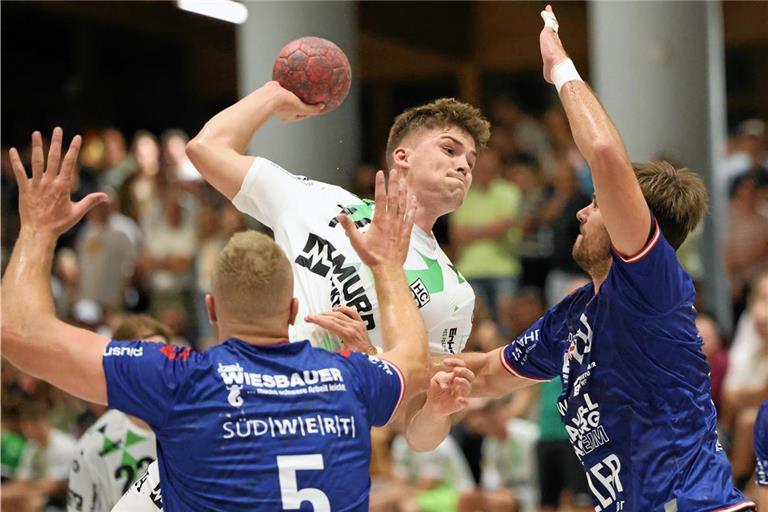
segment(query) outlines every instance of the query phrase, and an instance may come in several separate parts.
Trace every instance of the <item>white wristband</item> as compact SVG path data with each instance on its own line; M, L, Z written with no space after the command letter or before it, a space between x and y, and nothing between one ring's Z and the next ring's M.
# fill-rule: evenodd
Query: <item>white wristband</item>
M574 63L571 59L567 59L554 66L551 73L551 77L559 94L564 84L570 81L583 81L575 67Z

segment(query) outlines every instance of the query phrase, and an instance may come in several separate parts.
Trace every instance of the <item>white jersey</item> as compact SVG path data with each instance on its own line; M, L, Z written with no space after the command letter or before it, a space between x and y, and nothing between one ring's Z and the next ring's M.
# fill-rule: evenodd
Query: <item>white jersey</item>
M292 340L309 339L313 345L336 351L340 346L337 339L318 326L303 322L304 315L326 312L341 305L353 306L365 321L372 344L381 350L382 342L377 299L370 269L363 265L335 217L342 212L347 213L357 226L364 229L371 221L374 202L363 200L339 187L292 174L265 158L256 158L233 201L237 208L273 230L275 239L293 263L295 295L299 301L299 313L291 334ZM462 351L470 334L475 295L471 287L440 248L434 236L414 226L408 256L404 266L413 297L419 307L428 332L430 351L437 354L456 353Z
M78 442L69 475L69 486L67 498L68 512L108 512L156 457L156 446L154 433L150 430L136 425L128 419L127 415L117 410L107 410L83 435Z

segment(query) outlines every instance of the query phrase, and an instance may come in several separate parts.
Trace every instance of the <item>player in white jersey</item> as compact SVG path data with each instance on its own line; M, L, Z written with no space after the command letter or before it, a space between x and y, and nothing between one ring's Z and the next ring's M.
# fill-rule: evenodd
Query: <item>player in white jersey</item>
M243 154L255 132L273 115L289 121L322 113L322 107L305 105L294 95L275 82L269 82L242 100L213 117L187 147L189 157L205 179L232 201L236 207L271 228L278 243L292 260L300 310L298 320L342 306L353 307L365 323L370 340L376 348L381 348L377 302L370 273L355 254L335 217L344 211L362 229L371 221L372 204L339 187L292 174L270 161ZM471 288L440 248L431 230L438 217L453 211L462 203L472 181L472 170L479 150L486 145L489 135L489 124L474 107L452 99L442 99L406 111L397 118L391 130L387 146L388 165L404 174L420 206L417 215L405 268L413 297L420 309L427 328L431 353L452 354L462 350L470 333L474 296ZM335 350L339 346L325 330L335 330L321 318L312 318L318 325L301 321L292 334L294 339L308 338L316 345ZM345 321L343 313L337 311L338 320Z
M157 456L155 435L144 421L112 408L101 416L83 435L78 441L69 476L67 499L67 512L108 512ZM162 323L145 315L128 316L113 335L114 339L151 341L169 343L172 338L170 330Z

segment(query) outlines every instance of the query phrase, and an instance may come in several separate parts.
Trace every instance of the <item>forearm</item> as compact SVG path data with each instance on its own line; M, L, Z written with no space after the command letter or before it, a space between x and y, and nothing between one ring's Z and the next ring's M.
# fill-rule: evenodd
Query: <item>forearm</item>
M415 451L432 451L445 439L449 432L452 424L450 416L438 414L432 411L428 403L424 403L423 399L418 402L423 405L416 410L410 411L406 419L406 423L405 436L409 446Z
M560 98L566 113L576 145L583 156L591 166L600 156L600 152L609 148L629 161L623 141L618 131L608 115L588 85L582 81L572 80L564 84L560 92Z
M55 320L55 312L50 283L50 273L56 240L56 236L47 232L22 227L15 245L3 279L2 304L3 324L24 336L30 334L50 320Z
M201 131L192 141L202 144L218 146L231 149L240 154L244 154L253 136L274 113L277 107L276 100L278 96L275 86L270 82L261 87L231 106L217 114L206 123Z

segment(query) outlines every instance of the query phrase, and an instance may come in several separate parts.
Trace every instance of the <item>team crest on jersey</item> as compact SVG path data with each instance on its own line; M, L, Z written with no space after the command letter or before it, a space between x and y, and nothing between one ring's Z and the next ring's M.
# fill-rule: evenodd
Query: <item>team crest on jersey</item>
M411 290L414 301L420 309L430 302L430 295L428 291L421 278L417 278L410 286L410 290Z

